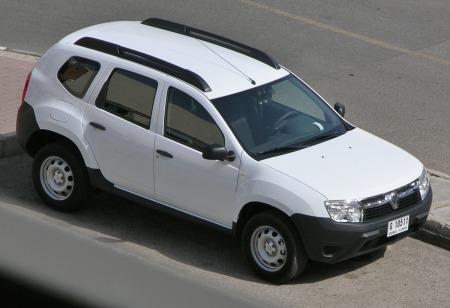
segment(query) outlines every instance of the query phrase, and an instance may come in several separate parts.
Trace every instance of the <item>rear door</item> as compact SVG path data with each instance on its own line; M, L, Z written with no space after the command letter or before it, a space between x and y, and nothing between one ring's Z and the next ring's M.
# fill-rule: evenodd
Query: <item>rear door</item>
M86 139L93 152L101 172L105 178L119 188L150 198L154 198L153 158L155 137L154 129L156 125L154 107L158 102L164 82L165 75L128 62L126 68L117 63L107 70L100 85L101 89L98 96L93 98L91 102L87 105L83 119L83 125Z

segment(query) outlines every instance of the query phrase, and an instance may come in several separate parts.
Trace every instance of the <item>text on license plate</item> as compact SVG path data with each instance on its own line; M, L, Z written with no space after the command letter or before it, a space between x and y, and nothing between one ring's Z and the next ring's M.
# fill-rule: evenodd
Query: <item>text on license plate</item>
M388 221L388 226L387 237L393 236L400 233L407 231L409 226L409 216L405 216L392 221Z

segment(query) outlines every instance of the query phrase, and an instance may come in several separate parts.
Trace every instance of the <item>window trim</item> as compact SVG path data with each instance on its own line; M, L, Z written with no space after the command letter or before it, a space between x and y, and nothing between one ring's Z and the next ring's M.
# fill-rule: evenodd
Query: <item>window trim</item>
M167 120L168 112L169 108L168 108L170 96L170 91L175 90L180 92L190 97L205 110L212 120L214 125L218 130L220 134L222 141L224 147L225 145L225 136L220 127L212 116L210 112L196 99L193 96L178 88L170 85L167 89L166 99L164 111L163 134L163 136L178 143L186 146L202 153L204 148L202 148L195 145L200 143L205 146L210 145L201 140L172 128L167 126ZM188 142L183 140L183 138L175 136L175 135L167 132L167 130L171 130L175 132L188 138L192 139L192 142Z
M73 55L68 58L58 70L56 74L57 79L62 86L73 96L80 99L84 98L89 89L92 85L93 81L96 77L101 68L101 66L100 62L80 56ZM82 61L79 60L83 60L83 63L85 63L92 64L96 69L83 88L83 89L81 93L79 93L67 86L67 84L62 81L60 77L60 76L64 74L60 74L61 70L65 67L66 67L68 63L72 58L80 64Z
M131 123L147 130L150 129L154 106L155 106L156 96L159 87L159 83L156 79L122 68L116 67L110 72L99 93L95 101L95 106L111 114L127 121ZM132 112L149 119L148 125L144 124L143 123L124 116L119 113L106 109L105 105L108 103L107 99L107 94L109 87L110 82L113 76L117 71L121 71L126 73L125 76L132 74L133 76L137 76L144 79L150 80L156 84L155 93L152 104L149 107L150 110L149 115L142 114L141 112L132 109L127 106L117 104L115 105L120 105L119 107ZM143 82L147 85L152 86L147 83Z

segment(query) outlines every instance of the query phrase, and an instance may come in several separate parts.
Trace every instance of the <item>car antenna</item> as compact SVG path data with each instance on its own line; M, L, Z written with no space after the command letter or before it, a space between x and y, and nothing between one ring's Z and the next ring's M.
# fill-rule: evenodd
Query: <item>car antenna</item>
M256 82L243 72L235 66L230 62L223 57L212 49L199 39L197 39L199 42L207 48L218 56L223 60L226 62L241 74L249 81L254 85L256 85Z

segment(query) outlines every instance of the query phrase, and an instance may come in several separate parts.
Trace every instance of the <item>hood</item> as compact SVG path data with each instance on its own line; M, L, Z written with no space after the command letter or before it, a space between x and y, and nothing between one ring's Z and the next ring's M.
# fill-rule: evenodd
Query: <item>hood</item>
M305 149L260 161L261 163L303 183L322 194L326 198L330 200L361 199L388 192L401 187L413 181L419 177L423 168L421 162L407 152L388 142L360 129L356 128L343 135Z

